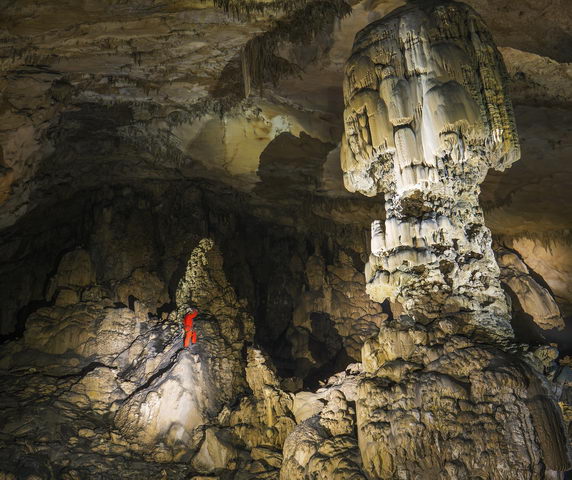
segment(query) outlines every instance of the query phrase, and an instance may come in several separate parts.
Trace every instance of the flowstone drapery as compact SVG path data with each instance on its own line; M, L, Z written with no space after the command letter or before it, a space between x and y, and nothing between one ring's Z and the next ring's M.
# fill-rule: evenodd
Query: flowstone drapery
M490 168L503 170L519 159L520 153L511 104L506 91L504 65L488 31L479 16L467 6L452 2L419 2L369 25L356 36L352 55L346 65L344 89L345 105L345 132L341 152L346 189L372 196L381 192L385 194L386 220L372 223L371 256L366 271L368 293L374 300L382 301L386 298L399 301L416 320L425 323L445 313L462 318L464 323L497 337L510 337L509 309L498 280L499 272L491 247L490 231L484 226L483 214L478 202L479 186Z
M479 186L490 168L505 169L521 156L510 102L507 96L504 65L482 20L468 5L446 0L438 2L412 2L358 32L345 73L345 135L342 141L341 158L346 188L370 196L385 193L386 220L372 223L371 254L366 270L367 291L372 299L398 301L404 313L383 322L378 336L367 341L362 350L364 372L358 381L356 396L356 432L364 473L370 479L556 479L569 465L563 421L546 380L526 354L511 346L510 307L499 281L499 270L491 246L491 237L478 202Z

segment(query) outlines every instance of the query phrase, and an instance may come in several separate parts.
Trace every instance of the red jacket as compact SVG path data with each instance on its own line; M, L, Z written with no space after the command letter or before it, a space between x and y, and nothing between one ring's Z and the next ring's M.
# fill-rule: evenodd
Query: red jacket
M198 314L198 310L192 310L192 311L188 313L184 316L183 325L185 331L191 330L193 327L193 322L194 318L196 318Z
M191 342L195 344L197 340L197 333L193 329L193 322L194 318L196 318L198 314L197 310L193 309L193 310L185 315L183 321L183 326L185 334L184 339L184 348L188 347Z

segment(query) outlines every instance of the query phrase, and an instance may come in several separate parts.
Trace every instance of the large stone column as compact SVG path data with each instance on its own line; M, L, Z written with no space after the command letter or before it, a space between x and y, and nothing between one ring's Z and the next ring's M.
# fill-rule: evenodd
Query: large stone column
M511 104L507 94L503 62L484 23L472 9L459 2L415 2L370 25L357 34L351 56L346 65L344 89L345 105L345 136L342 142L342 166L347 189L368 195L385 194L386 220L372 223L371 257L366 270L367 290L373 300L382 301L387 298L402 303L405 311L419 322L427 323L444 314L460 318L468 329L476 329L493 337L512 337L508 305L499 283L499 270L493 255L490 232L484 225L483 214L478 201L479 187L491 167L502 171L520 158L520 153Z
M569 466L564 426L547 381L524 352L511 345L510 309L499 282L499 271L491 247L491 237L478 202L479 187L489 168L505 169L520 157L510 100L507 96L503 63L481 18L467 5L448 1L413 2L358 32L346 70L344 87L345 105L345 136L342 142L342 166L347 189L372 196L384 192L386 220L372 222L372 253L366 269L367 292L377 302L389 298L402 304L405 314L383 322L378 336L367 341L362 350L364 373L359 378L356 396L356 428L364 473L368 479L519 480L557 479Z

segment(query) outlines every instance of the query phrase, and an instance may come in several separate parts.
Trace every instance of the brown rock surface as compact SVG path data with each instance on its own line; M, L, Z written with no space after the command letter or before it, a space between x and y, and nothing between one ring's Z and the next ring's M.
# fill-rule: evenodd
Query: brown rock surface
M365 342L362 357L365 373L359 381L356 399L357 440L367 478L532 478L552 478L571 466L562 412L544 374L559 352L541 346L530 359L511 344L510 307L500 287L500 275L478 200L479 186L489 168L504 170L521 156L506 84L504 65L481 19L466 6L455 2L443 2L411 3L358 32L345 72L345 135L342 140L341 161L346 189L369 195L384 192L386 213L385 226L379 220L372 223L370 263L366 266L367 290L372 299L400 301L404 313L382 325L378 337ZM546 328L563 326L556 303L548 291L534 281L526 267L514 253L499 252L505 283L536 323Z
M521 158L511 169L486 175L479 200L498 251L511 252L500 272L512 299L511 320L517 344L499 347L476 342L455 322L440 315L429 325L411 324L406 304L374 302L365 294L363 271L370 252L370 222L375 219L385 222L384 202L345 191L339 157L344 124L343 77L355 33L407 2L400 0L358 2L286 0L218 0L214 2L134 0L72 1L0 0L0 408L0 479L190 479L201 480L431 478L561 478L567 460L557 401L569 430L572 423L572 373L562 356L572 353L569 322L572 311L571 197L572 11L565 0L511 1L466 0L486 22L507 68L507 78L520 140ZM199 344L182 350L181 317L191 305L199 308ZM483 235L493 303L501 303L493 258Z

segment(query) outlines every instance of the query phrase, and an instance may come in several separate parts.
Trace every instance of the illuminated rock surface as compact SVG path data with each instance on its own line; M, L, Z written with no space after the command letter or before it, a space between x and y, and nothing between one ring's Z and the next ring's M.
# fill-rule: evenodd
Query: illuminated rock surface
M501 58L482 20L466 5L446 1L411 4L358 32L345 73L345 135L342 140L341 159L346 188L368 195L384 192L386 212L385 227L378 220L372 224L370 261L366 267L367 290L374 301L388 299L402 303L403 314L383 324L377 338L368 340L363 348L364 377L359 383L356 402L357 436L364 470L369 478L549 478L570 467L562 413L545 378L516 346L508 347L512 335L509 304L500 285L500 275L478 200L479 187L489 168L505 169L521 156ZM540 327L563 327L556 304L547 291L535 282L517 256L508 252L501 255L505 283Z
M467 8L456 4L438 47L424 48L441 34L433 29L421 32L417 20L388 31L404 36L414 55L406 60L403 72L370 71L367 62L357 65L360 86L380 75L379 94L357 96L351 120L364 128L362 112L391 97L392 118L385 123L369 113L371 142L397 131L384 158L401 172L399 187L381 172L355 173L362 191L371 183L394 196L384 201L346 191L339 156L348 154L343 142L345 69L357 31L376 32L376 21L394 23L403 0L365 2L317 1L89 1L21 0L0 5L0 480L172 479L216 480L562 478L567 462L561 416L572 425L572 372L570 326L572 308L571 197L572 11L565 0L527 2L467 0L491 31ZM370 278L385 269L386 232L396 232L407 245L397 263L411 257L410 249L436 253L452 264L422 263L442 294L428 297L428 288L404 288L387 303L366 293L365 264ZM429 211L446 218L436 227L416 221L417 196L429 195L424 178L444 187L429 198ZM198 308L198 343L184 350L181 320L189 307ZM476 324L492 337L510 338L509 320L515 337L494 345L471 336ZM508 169L500 170L517 158L517 140L508 124L511 97L522 157ZM450 157L433 166L427 151ZM445 302L447 277L456 296ZM442 174L446 165L451 174L448 192ZM474 238L465 234L469 221L476 225ZM483 115L494 104L502 115ZM433 2L408 2L412 9ZM411 76L411 59L420 71Z
M382 192L385 196L386 220L372 223L372 252L366 271L367 289L372 299L398 301L420 321L431 321L444 313L461 316L466 323L493 336L511 337L509 309L498 281L498 270L491 247L491 237L478 202L479 186L491 167L502 171L521 157L511 104L508 98L504 65L482 20L466 5L445 2L441 4L419 4L399 10L359 32L345 70L344 96L346 107L344 113L345 136L342 140L341 159L346 188L371 196Z
M541 328L545 330L556 329L563 329L565 326L558 306L548 289L539 284L530 274L530 271L523 261L514 253L507 251L502 251L497 254L498 263L501 269L501 280L515 297L513 302L518 302L523 312L531 316L533 322Z

